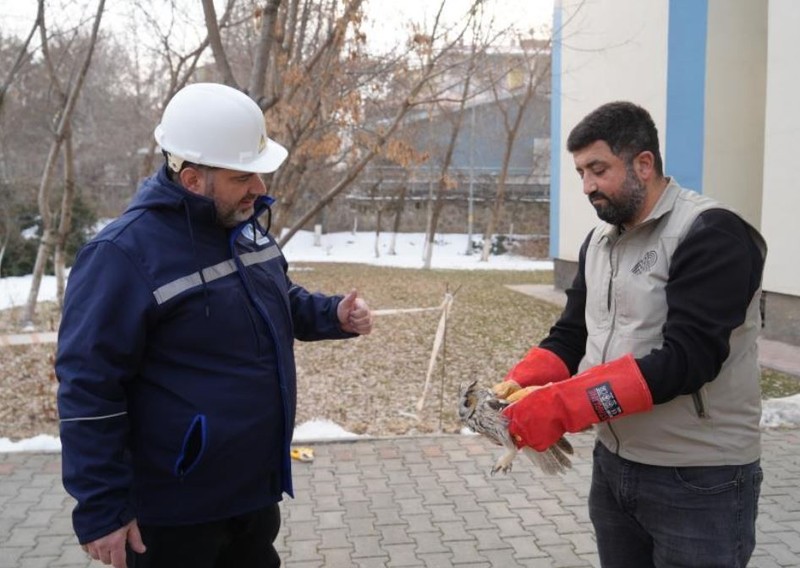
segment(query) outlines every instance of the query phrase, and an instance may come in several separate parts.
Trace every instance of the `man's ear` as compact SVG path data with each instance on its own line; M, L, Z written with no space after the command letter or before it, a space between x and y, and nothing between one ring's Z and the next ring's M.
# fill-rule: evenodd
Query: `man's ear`
M639 178L643 182L648 182L655 178L655 159L653 153L649 151L643 151L636 156L633 161L634 170Z
M190 192L202 195L204 189L202 183L202 177L199 170L198 170L190 166L182 169L179 174L180 184Z

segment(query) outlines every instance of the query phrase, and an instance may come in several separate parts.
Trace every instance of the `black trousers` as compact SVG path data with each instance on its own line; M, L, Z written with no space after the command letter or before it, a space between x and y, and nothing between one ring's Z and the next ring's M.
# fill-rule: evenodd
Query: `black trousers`
M186 526L139 526L147 551L142 555L127 549L127 568L277 568L282 564L273 544L278 534L281 520L279 507L277 503L266 508L225 520Z

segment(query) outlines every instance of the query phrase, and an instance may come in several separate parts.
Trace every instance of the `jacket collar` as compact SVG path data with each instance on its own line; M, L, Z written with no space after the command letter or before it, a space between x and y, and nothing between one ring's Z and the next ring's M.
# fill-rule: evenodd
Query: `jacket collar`
M674 177L668 177L668 183L658 200L649 214L637 227L650 223L666 215L671 212L679 195L682 187L675 181ZM619 226L603 222L601 229L600 239L604 238L612 241L620 236L622 233Z

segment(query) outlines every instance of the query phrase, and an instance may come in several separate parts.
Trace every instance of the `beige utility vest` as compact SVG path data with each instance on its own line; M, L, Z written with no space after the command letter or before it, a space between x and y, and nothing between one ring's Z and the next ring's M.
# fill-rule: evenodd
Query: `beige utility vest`
M585 316L588 333L586 353L580 364L580 371L631 353L639 358L662 346L662 329L667 317L666 287L673 254L700 213L709 209L728 208L711 199L681 187L672 179L646 221L620 235L617 227L604 223L594 231L586 252L585 277L587 292ZM760 429L761 405L757 340L761 327L760 288L748 306L744 323L733 331L730 338L730 352L717 377L692 395L682 395L647 412L623 417L597 426L598 438L608 449L624 458L641 463L666 466L742 465L760 458ZM763 238L751 226L751 232L762 253L767 254Z

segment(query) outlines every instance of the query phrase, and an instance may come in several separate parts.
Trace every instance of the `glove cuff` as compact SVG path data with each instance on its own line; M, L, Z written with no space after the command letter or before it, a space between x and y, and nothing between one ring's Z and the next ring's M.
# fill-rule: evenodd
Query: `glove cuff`
M616 360L590 368L562 384L561 396L567 409L565 425L568 432L577 432L595 423L604 422L622 416L650 410L653 406L652 396L648 386L634 358L630 353Z

